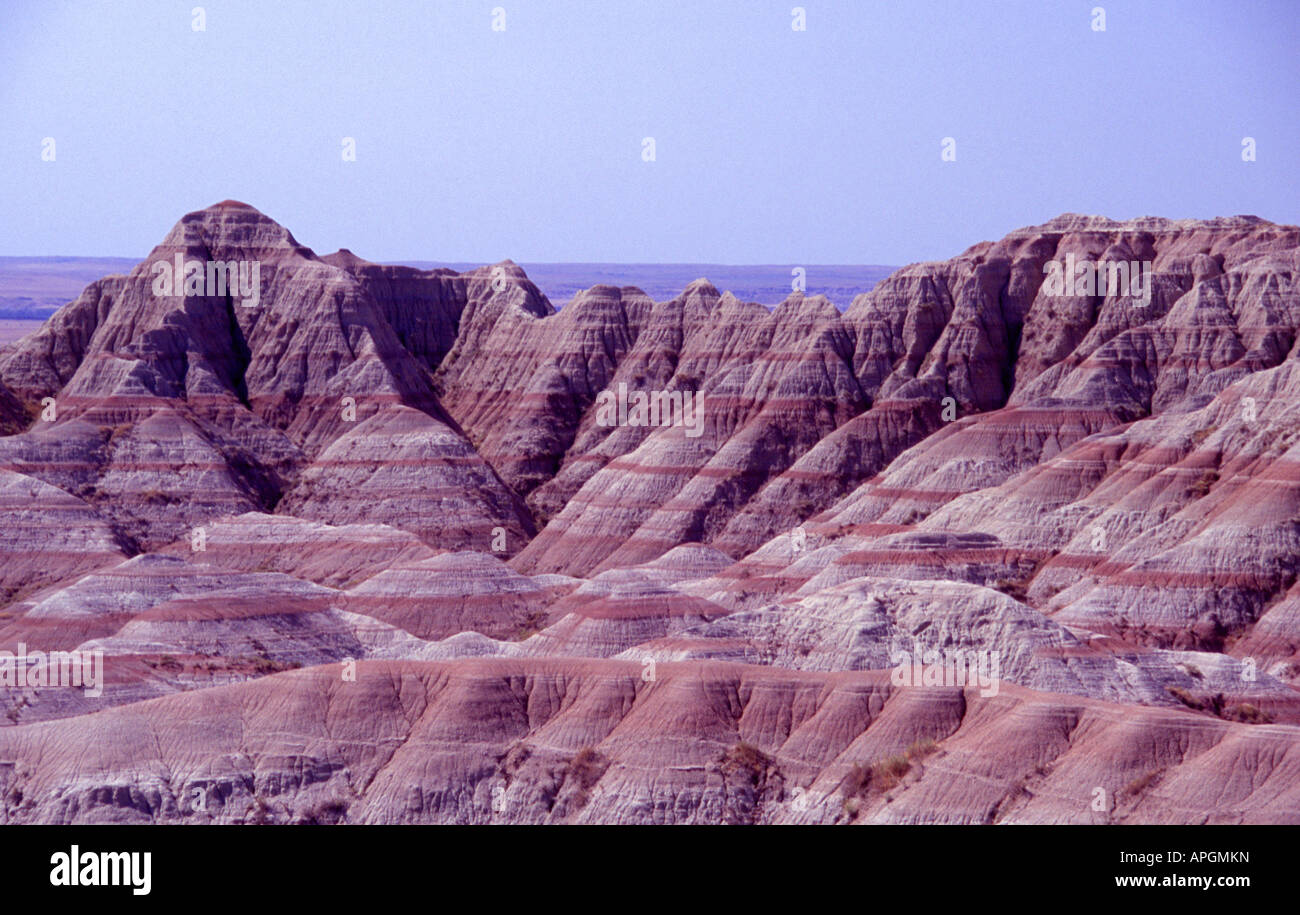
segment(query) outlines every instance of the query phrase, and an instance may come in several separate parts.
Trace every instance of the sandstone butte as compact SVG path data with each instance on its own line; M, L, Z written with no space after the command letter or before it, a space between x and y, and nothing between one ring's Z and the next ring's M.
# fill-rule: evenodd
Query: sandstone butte
M1300 229L1242 216L1204 221L1063 216L938 262L905 266L842 310L822 296L794 294L773 309L739 300L701 278L664 303L635 288L595 285L558 310L511 261L463 273L374 264L346 251L320 257L255 208L231 200L185 216L135 270L94 282L36 332L0 352L0 649L103 651L104 691L0 687L0 821L11 823L187 822L516 823L1300 823ZM1046 264L1074 259L1151 263L1150 302L1112 292L1066 296L1044 285ZM227 294L154 295L154 262L257 262L259 304ZM596 399L616 391L689 393L703 402L703 428L601 424ZM894 655L937 651L998 658L998 686L899 684Z

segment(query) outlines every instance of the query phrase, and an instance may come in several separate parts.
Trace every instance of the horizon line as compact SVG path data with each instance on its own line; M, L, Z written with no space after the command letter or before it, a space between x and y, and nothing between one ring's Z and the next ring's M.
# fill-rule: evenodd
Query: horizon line
M797 266L879 268L897 269L901 264L816 261L733 263L709 261L644 261L518 260L509 257L496 260L459 259L449 260L416 258L397 260L373 260L366 258L360 259L382 266L406 266L416 262L444 266L475 264L490 266L509 260L517 265L554 266L625 266L648 267L675 266L746 267L784 267ZM144 261L148 256L93 254L0 254L0 260L49 260L62 259ZM321 253L311 249L317 257L325 257L338 252ZM337 251L347 251L360 258L348 248L341 248Z

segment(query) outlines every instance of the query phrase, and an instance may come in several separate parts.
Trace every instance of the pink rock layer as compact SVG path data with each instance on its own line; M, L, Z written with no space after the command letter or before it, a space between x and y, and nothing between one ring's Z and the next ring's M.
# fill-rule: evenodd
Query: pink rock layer
M939 262L904 267L841 312L823 296L796 293L771 311L699 280L665 303L632 287L594 286L557 311L512 261L461 273L373 264L345 250L321 258L257 209L231 200L185 216L136 269L94 282L37 331L0 351L0 651L101 653L100 690L0 682L0 822L144 822L1079 823L1300 822L1300 371L1300 229L1245 216L1203 221L1062 216ZM257 304L217 288L186 296L155 291L155 263L257 263ZM1148 262L1150 300L1118 292L1067 295L1045 283L1051 263ZM995 680L926 686L896 680L898 653L997 656ZM599 404L613 396L670 394L700 405L699 422L605 423Z

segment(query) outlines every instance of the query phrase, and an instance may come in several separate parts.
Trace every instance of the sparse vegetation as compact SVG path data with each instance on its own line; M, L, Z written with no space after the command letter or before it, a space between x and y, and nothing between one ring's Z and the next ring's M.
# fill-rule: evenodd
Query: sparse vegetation
M1027 603L1027 595L1028 581L1023 579L997 579L992 583L992 588L1005 594L1023 603Z
M846 798L852 798L864 796L869 792L871 783L871 767L854 764L841 783L842 791Z
M1219 479L1219 474L1215 471L1206 470L1202 475L1192 486L1190 491L1192 495L1198 498L1202 497L1208 494L1213 486Z
M1187 707L1197 710L1206 710L1203 701L1187 690L1180 687L1170 686L1165 689L1173 697L1183 703Z
M254 656L248 659L251 663L253 673L262 676L300 667L299 662L283 662L260 656Z
M746 774L757 784L770 762L770 758L758 748L746 742L742 741L729 748L723 756L721 765L724 773L741 772Z
M1142 793L1158 780L1163 771L1158 769L1151 771L1140 777L1135 779L1127 784L1121 793L1131 797Z
M298 823L305 825L334 825L344 822L348 811L348 803L336 797L332 797L318 801L304 811L298 818Z
M780 793L780 776L771 758L756 746L742 741L732 746L724 752L717 763L723 777L724 791L722 821L728 823L746 823L751 824L756 823L769 789L775 788L775 795Z
M1226 710L1225 717L1244 723L1255 724L1263 724L1270 723L1275 719L1273 714L1262 710L1249 703L1241 703Z
M575 785L570 809L575 810L585 806L589 799L591 790L599 781L609 766L610 762L592 747L583 747L570 761L563 780L566 785L571 784Z
M894 755L873 766L873 782L886 791L896 786L911 769L911 764L905 755Z
M227 658L217 656L206 658L178 658L172 654L143 658L143 663L150 668L175 676L185 674L199 675L228 674L261 676L300 668L302 663L295 661L278 661L261 655L249 655Z
M938 744L931 738L924 738L913 742L908 748L906 752L907 759L912 760L918 760L923 759L934 753L938 750Z
M911 769L911 763L906 755L895 755L867 766L855 764L841 783L841 789L846 799L863 798L874 792L884 793L897 786ZM923 742L919 741L914 746Z
M1194 710L1206 712L1222 719L1251 724L1262 724L1271 723L1274 719L1273 715L1249 703L1244 703L1228 706L1224 694L1220 693L1199 697L1187 690L1173 686L1165 688L1167 692L1186 706Z
M499 766L507 787L532 756L532 748L525 743L519 742L512 746L501 760Z
M542 610L534 610L517 626L512 637L513 641L523 641L542 631L546 624L546 613Z
M584 747L574 756L569 765L568 776L577 779L583 790L592 788L603 774L609 763L598 751L591 747Z

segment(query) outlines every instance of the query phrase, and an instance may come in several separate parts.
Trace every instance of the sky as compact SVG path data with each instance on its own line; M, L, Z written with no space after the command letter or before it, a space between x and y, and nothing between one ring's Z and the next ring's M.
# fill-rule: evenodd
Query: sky
M0 255L145 256L183 214L231 197L254 205L322 254L344 246L375 261L899 264L950 257L978 242L1066 213L1184 218L1244 214L1300 224L1300 4L1292 0L1220 2L906 2L802 0L803 31L791 0L384 2L204 2L198 31L197 2L1 2L0 10ZM1254 139L1255 161L1242 161L1245 137ZM355 161L344 161L344 137L355 142Z

